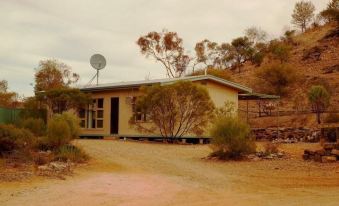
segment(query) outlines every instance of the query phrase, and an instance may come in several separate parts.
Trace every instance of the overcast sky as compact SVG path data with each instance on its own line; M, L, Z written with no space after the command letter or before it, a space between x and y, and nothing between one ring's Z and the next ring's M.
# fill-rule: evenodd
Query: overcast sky
M138 37L151 31L160 31L164 28L178 32L179 36L183 38L186 49L193 53L195 43L206 38L218 42L230 42L233 38L243 35L244 30L253 25L258 26L265 30L273 37L280 35L286 26L290 26L291 14L296 0L52 0L0 0L0 36L1 40L0 55L0 79L8 79L10 90L26 96L33 95L33 88L30 84L34 82L34 71L40 60L55 58L71 66L75 72L81 75L80 84L86 84L95 75L95 70L90 66L89 61L90 56L95 53L102 53L107 58L107 67L101 71L100 82L104 83L133 80L141 80L150 74L151 78L165 77L165 73L161 65L142 56L136 43ZM329 0L312 0L318 11L324 8Z

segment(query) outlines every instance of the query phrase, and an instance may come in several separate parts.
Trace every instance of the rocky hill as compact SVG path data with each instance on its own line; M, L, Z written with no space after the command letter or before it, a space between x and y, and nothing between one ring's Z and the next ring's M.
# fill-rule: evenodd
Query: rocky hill
M297 83L288 88L288 94L279 100L274 102L275 104L273 112L273 116L259 117L258 110L258 101L249 101L249 121L252 127L274 127L278 126L291 127L316 127L315 115L311 113L311 109L307 99L307 92L312 85L320 84L326 87L330 92L332 96L330 102L330 106L327 110L339 113L339 28L334 25L328 24L323 26L311 29L302 34L296 35L293 39L294 43L290 57L287 63L296 70L298 77ZM249 64L245 65L242 72L233 74L233 79L238 82L253 88L255 91L260 92L262 89L255 74L259 70L269 62L265 59L262 67L256 67ZM247 106L244 101L240 103L240 110L245 111ZM279 118L276 117L279 109ZM323 120L327 114L322 115ZM240 115L245 115L243 111Z

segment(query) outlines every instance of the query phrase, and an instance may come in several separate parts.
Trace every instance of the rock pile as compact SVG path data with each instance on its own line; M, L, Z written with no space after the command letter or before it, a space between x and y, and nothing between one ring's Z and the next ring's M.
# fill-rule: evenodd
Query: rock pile
M330 73L339 72L339 64L337 64L335 65L323 68L323 73L326 74Z
M49 164L38 166L37 171L37 175L42 176L59 176L68 174L72 173L71 167L75 164L68 162L67 163L63 162L56 161L54 162L50 162Z
M288 127L286 128L262 128L254 129L253 128L252 133L256 139L257 140L266 140L285 143L292 143L301 141L310 142L315 142L319 140L319 138L320 132L318 131L307 128L299 127L301 128L292 128Z
M264 159L268 160L279 159L286 157L285 153L283 152L270 153L266 153L262 151L258 152L254 153L256 154L251 154L246 157L249 159L255 161L259 161Z
M322 149L316 150L304 150L303 159L306 160L313 160L317 162L329 163L330 162L335 162L339 161L339 143L325 143Z

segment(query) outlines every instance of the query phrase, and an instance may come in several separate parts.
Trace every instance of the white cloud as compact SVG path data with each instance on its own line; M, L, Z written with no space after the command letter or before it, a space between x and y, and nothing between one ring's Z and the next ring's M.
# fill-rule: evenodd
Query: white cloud
M206 38L219 42L226 42L243 34L243 30L253 25L259 26L274 36L279 35L285 25L290 25L290 16L296 0L184 0L102 0L98 1L90 0L0 0L0 7L0 37L2 41L0 52L0 79L7 79L11 89L27 96L33 94L33 89L30 85L34 80L34 69L42 59L51 58L56 58L72 66L73 70L81 75L81 84L86 84L96 72L89 65L89 58L94 53L102 53L107 59L107 67L101 73L100 82L124 81L142 79L150 73L152 78L164 77L165 73L160 64L142 56L135 42L139 36L154 30L159 31L165 28L172 31L176 31L184 40L185 47L193 52L194 43ZM318 10L325 7L327 0L312 0Z

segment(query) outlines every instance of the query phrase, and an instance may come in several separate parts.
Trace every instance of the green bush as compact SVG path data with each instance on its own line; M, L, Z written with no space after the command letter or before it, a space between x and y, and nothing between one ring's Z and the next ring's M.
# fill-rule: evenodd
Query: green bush
M61 120L57 118L53 117L53 118L49 120L47 128L47 144L53 148L57 148L63 145L68 143L72 140L70 128L67 122Z
M76 138L79 137L80 131L80 119L74 114L70 112L64 112L60 115L56 115L56 118L67 123L70 129L71 136L72 138Z
M73 114L69 112L63 112L65 113L55 115L49 120L47 128L47 133L46 144L55 149L67 144L79 135L79 121L78 117Z
M220 159L238 159L245 155L250 153L255 152L255 145L253 141L249 138L250 130L249 126L245 123L238 119L233 117L219 117L214 124L211 129L212 145L213 153L210 155L213 157L217 157Z
M22 127L31 131L34 135L38 136L42 136L45 135L46 131L46 126L45 122L41 119L31 118L29 118L24 120L20 123L21 127Z
M59 161L65 161L65 162L69 161L77 163L81 163L86 162L89 158L89 157L84 151L77 147L73 145L63 145L57 150L56 154L55 159Z
M29 130L15 127L14 125L0 125L0 155L7 152L11 152L15 150L23 150L27 149L27 150L33 147L35 143L35 139L34 136Z

